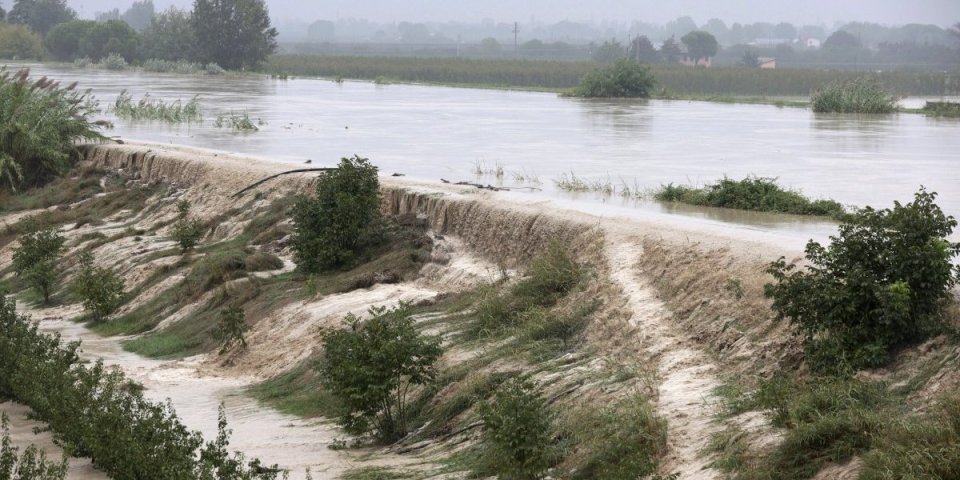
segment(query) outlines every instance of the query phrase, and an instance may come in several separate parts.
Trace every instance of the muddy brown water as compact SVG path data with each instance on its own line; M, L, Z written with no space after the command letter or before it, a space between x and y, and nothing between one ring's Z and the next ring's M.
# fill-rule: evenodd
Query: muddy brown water
M816 198L833 198L847 205L890 206L894 200L908 201L920 185L940 193L940 203L948 213L960 217L960 121L907 114L872 116L815 114L806 109L683 101L617 101L565 99L554 94L406 85L376 85L366 82L337 83L320 79L275 80L261 75L215 76L186 76L130 71L119 72L33 64L34 75L42 75L91 88L105 110L122 90L128 90L137 101L145 94L168 101L199 96L205 118L202 124L173 126L115 120L116 127L107 135L165 143L182 144L250 155L273 161L329 165L352 153L372 158L384 174L403 173L412 178L436 181L441 178L516 186L538 186L542 191L525 194L559 200L574 208L605 214L619 207L627 215L683 217L687 222L732 223L743 228L796 233L798 238L824 238L835 229L830 222L779 215L747 215L709 208L689 208L589 194L570 195L559 191L553 181L571 172L586 180L649 191L665 183L705 184L727 175L735 179L748 175L775 177L783 184ZM255 133L239 133L212 126L217 114L243 112L266 123ZM476 177L473 172L477 163L490 171L501 165L505 175ZM540 185L519 181L516 175L539 177Z

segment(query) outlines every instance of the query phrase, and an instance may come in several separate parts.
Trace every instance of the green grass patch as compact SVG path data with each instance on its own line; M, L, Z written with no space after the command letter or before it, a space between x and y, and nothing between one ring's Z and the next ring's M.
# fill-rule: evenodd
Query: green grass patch
M315 360L309 359L302 362L290 370L276 377L251 387L249 391L258 400L282 412L305 418L323 417L331 419L335 418L342 414L342 405L336 397L332 396L322 383L319 375L314 367Z
M167 358L182 355L187 348L182 338L174 334L166 333L157 333L122 342L123 349L151 358Z
M791 214L838 217L845 215L845 210L841 204L832 200L811 200L797 191L786 189L778 185L775 178L755 177L747 177L739 181L725 177L716 183L699 188L670 184L661 186L654 196L656 200L666 202L677 202L694 205Z
M921 111L925 114L929 116L939 117L960 118L960 103L956 102L932 102L928 101L922 109Z
M342 474L339 478L343 480L383 480L404 479L413 478L412 474L385 467L361 467L348 470Z
M897 112L897 100L891 93L884 89L876 78L870 77L859 77L841 81L834 81L813 93L811 100L811 105L814 112L821 113L850 113L873 114L885 114Z

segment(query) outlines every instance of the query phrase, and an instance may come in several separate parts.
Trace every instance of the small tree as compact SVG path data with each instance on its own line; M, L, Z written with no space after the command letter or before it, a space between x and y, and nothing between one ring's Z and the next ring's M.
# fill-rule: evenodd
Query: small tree
M606 64L612 64L624 58L626 54L626 52L622 45L616 40L614 40L605 42L593 52L592 57L595 62Z
M221 355L225 353L236 344L240 344L244 350L247 346L245 339L245 335L249 328L245 320L244 309L236 304L222 311L220 320L217 327L213 333L214 339L218 341L221 347L219 352Z
M688 53L695 65L702 59L707 59L716 55L718 48L718 43L715 37L707 31L696 30L688 33L681 38L681 42L687 47Z
M85 310L89 312L95 322L103 321L123 303L124 293L124 281L112 269L94 266L94 255L90 252L83 252L80 256L80 270L73 281L73 289L82 300Z
M324 353L320 371L324 383L344 404L345 412L338 421L349 432L359 434L372 429L375 436L385 442L396 440L407 433L407 397L412 387L432 383L436 374L434 364L442 353L439 337L423 335L416 330L408 305L402 303L390 311L384 307L370 308L371 319L363 321L352 315L346 318L348 329L331 332L324 336Z
M546 470L556 462L556 455L553 444L552 423L552 416L541 394L532 383L523 379L515 378L504 383L488 402L481 405L480 414L485 426L484 437L484 445L487 464L493 468L502 480L529 480L542 478Z
M853 215L849 221L840 225L838 236L832 237L828 248L812 241L807 244L806 257L810 264L805 271L799 271L781 257L767 269L777 282L766 286L766 295L773 298L773 308L779 318L787 318L803 334L810 365L817 370L840 370L879 366L885 363L894 348L922 340L942 327L942 305L950 296L949 290L960 280L960 271L951 261L960 251L960 244L947 241L958 221L947 215L934 203L936 195L921 188L914 201L905 205L895 202L893 209L875 210L868 207Z
M178 217L170 232L171 238L177 242L181 248L181 252L184 253L195 247L203 237L206 230L204 223L200 220L189 215L191 205L188 200L184 199L177 202Z
M601 98L618 97L649 97L655 85L655 80L648 66L643 65L630 59L621 59L612 65L594 70L585 75L578 86L573 90L573 96L582 97L597 97Z
M377 168L366 159L355 156L351 158L343 158L336 170L325 172L319 177L315 197L301 196L292 210L295 229L292 241L296 263L301 270L312 273L339 268L352 263L376 237L375 233L380 220L380 201Z
M224 68L231 70L256 67L277 49L277 30L272 27L267 7L264 0L194 0L191 22L197 42L195 49L198 60L204 63L216 63Z
M42 295L45 303L49 304L50 295L57 282L57 266L63 252L65 240L56 227L50 227L41 229L31 220L27 226L28 232L19 237L20 246L14 251L13 264L17 277L22 278Z

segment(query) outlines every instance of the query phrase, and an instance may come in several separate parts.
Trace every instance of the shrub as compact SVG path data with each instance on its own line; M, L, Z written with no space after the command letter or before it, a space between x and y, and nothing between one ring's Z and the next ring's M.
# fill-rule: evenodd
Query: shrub
M549 411L540 391L530 382L524 379L514 378L503 383L490 400L480 406L480 414L484 424L484 442L483 446L486 466L494 471L499 478L506 480L522 480L543 478L545 471L557 462L558 457L553 441L552 415Z
M45 303L49 303L50 295L58 280L58 264L64 249L65 239L56 227L51 227L40 229L32 219L26 227L28 231L19 237L20 246L14 251L13 260L13 266L17 276L24 279L27 284L42 294Z
M678 202L694 205L796 214L801 215L818 215L840 217L845 213L843 206L834 200L810 200L799 192L785 189L776 184L776 178L748 177L738 181L724 177L720 182L699 188L695 188L670 184L664 185L655 193L654 198L659 201Z
M644 66L638 62L628 59L622 59L609 66L595 69L584 76L577 87L573 91L572 95L578 97L597 97L601 98L618 97L639 97L646 98L650 96L656 82L648 66Z
M191 205L188 200L183 199L177 202L178 217L171 230L170 237L179 244L182 254L196 246L203 237L206 231L206 227L202 221L189 215Z
M223 75L226 71L216 63L209 63L205 65L205 70L208 75Z
M0 58L7 59L21 60L34 59L40 60L44 54L43 45L40 36L32 31L27 27L23 25L13 25L4 23L0 19Z
M344 404L344 414L337 420L348 432L359 434L371 430L380 441L389 442L400 438L407 433L408 407L407 396L412 386L431 384L436 375L434 364L442 353L439 337L423 335L417 331L408 305L402 304L389 310L384 307L370 308L371 319L363 321L350 314L346 319L349 329L330 332L324 336L324 350L320 373L324 383Z
M48 462L44 452L33 445L26 448L22 455L18 455L18 448L12 445L9 437L8 420L6 413L1 413L0 418L0 430L2 430L2 437L0 437L0 478L7 480L62 480L66 478L68 464L68 460L65 455L59 464Z
M124 57L116 53L110 53L99 62L99 65L108 70L113 70L117 71L126 69L128 65Z
M823 113L875 113L879 114L896 112L897 99L883 88L877 80L869 77L860 77L844 81L835 81L817 91L812 95L811 104L814 112Z
M259 129L246 112L241 114L230 112L230 113L218 115L213 125L218 128L229 128L236 131L258 131Z
M124 295L124 281L112 269L95 266L93 253L85 252L80 255L80 270L73 281L73 289L82 300L85 310L89 312L95 322L103 321L123 303Z
M886 362L892 349L924 339L942 327L941 308L960 275L960 270L952 264L952 258L960 252L960 244L947 241L957 223L953 217L946 216L934 202L936 195L921 188L912 202L905 205L895 202L893 209L874 210L869 206L850 216L849 221L840 225L838 236L831 237L829 248L812 241L806 245L806 257L810 264L803 272L781 258L767 268L777 283L766 285L766 296L773 298L773 308L778 318L786 318L803 334L809 362L815 370L874 367Z
M236 306L231 306L221 312L221 318L213 334L214 338L220 344L221 348L219 353L222 355L235 345L239 343L244 350L247 346L244 335L250 329L245 320L245 316L242 307Z
M355 156L342 159L337 169L321 174L316 189L316 197L303 196L298 199L293 210L295 229L292 240L296 263L301 270L312 273L344 267L355 261L363 252L365 248L375 242L381 217L380 210L379 183L376 168L367 159Z
M24 187L33 187L64 173L80 156L75 143L79 140L101 140L105 138L96 130L102 125L91 122L89 117L98 111L96 104L88 95L76 92L73 85L63 88L58 83L44 77L35 81L30 81L28 68L11 75L0 67L0 186L5 185L14 190Z

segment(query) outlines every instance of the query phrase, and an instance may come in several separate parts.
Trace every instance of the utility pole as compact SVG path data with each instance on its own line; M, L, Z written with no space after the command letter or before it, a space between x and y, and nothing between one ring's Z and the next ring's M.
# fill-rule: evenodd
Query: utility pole
M515 51L515 56L518 56L518 41L519 27L518 22L515 22L514 28L513 31L514 35Z

